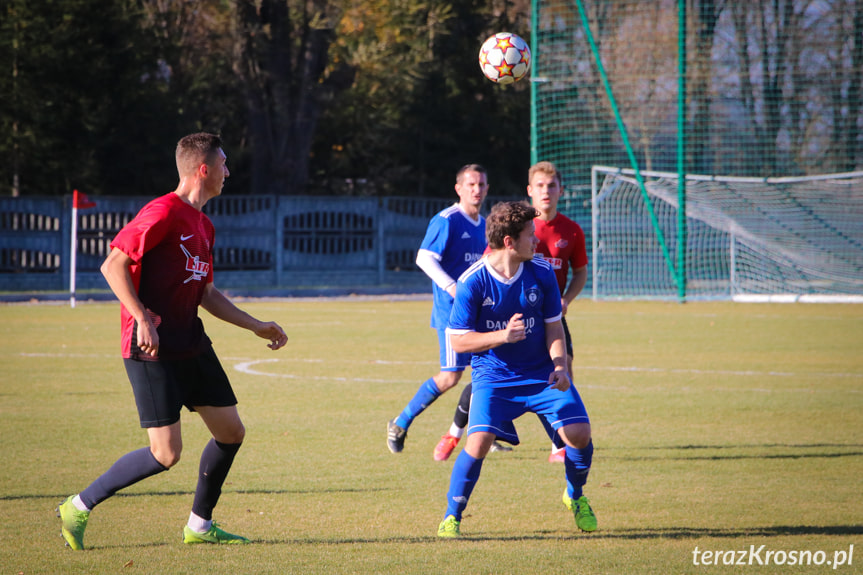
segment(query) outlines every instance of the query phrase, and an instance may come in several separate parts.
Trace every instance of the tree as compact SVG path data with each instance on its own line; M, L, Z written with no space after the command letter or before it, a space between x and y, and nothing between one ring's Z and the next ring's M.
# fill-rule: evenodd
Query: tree
M417 0L369 0L348 5L342 15L330 53L330 64L324 77L340 76L342 89L334 90L322 117L311 160L313 183L328 187L332 192L389 195L414 194L452 196L453 175L464 163L479 162L489 170L493 195L523 195L529 161L529 85L526 81L506 88L487 81L478 69L477 56L481 42L494 31L511 30L526 35L527 18L526 5L494 4L479 0L425 2Z
M164 81L160 75L151 39L141 25L140 12L132 0L5 0L0 35L3 74L0 83L2 98L0 153L13 161L0 163L0 176L4 187L22 195L70 193L73 187L95 194L131 189L139 193L152 193L152 187L161 185L149 148L162 142L165 135L158 130L165 123L154 120L164 114Z
M252 150L251 163L251 188L256 193L295 194L303 193L308 177L308 160L323 100L331 87L323 78L329 48L334 36L334 24L338 11L337 7L322 0L289 3L283 0L239 0L235 3L234 70L242 81L242 92L246 101L249 139Z
M691 14L694 21L695 32L693 64L690 68L692 80L689 93L692 102L693 112L690 134L687 139L689 148L687 163L690 171L696 173L711 173L713 168L709 161L711 155L706 152L710 149L712 91L710 81L714 71L712 64L712 55L716 28L725 2L714 0L688 0L692 5L686 14Z

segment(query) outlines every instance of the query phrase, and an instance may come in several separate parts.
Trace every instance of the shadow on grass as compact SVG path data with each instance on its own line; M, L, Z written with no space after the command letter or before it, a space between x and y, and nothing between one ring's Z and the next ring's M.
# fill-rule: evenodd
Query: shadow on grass
M614 456L608 457L608 459L616 459L624 461L648 461L665 460L698 461L736 460L753 459L761 459L765 460L778 459L805 459L828 458L858 457L863 456L863 451L853 451L855 452L835 453L812 453L766 454L762 453L756 454L735 454L692 456L622 456L618 457Z
M630 447L625 446L609 447L597 446L597 454L605 459L625 461L648 461L669 460L704 461L758 459L804 459L858 457L863 456L863 444L822 443L814 444L786 444L772 443L766 444L717 445L685 445ZM511 459L521 461L534 460L539 452L547 455L548 451L531 448L517 449L513 453L495 454L491 456L502 460ZM622 451L633 452L643 452L645 455L623 455ZM719 451L715 454L699 454L704 451ZM750 453L727 453L732 450L737 451L750 451ZM834 451L842 449L853 449L853 451ZM664 456L655 452L670 452ZM788 450L798 450L789 454ZM777 451L787 451L778 454Z
M863 456L862 444L819 443L815 444L788 444L772 443L766 444L719 445L698 445L662 446L639 448L638 451L652 452L659 451L671 451L670 455L641 455L619 456L611 454L610 458L628 461L659 460L690 460L699 461L758 459L800 459L856 457ZM755 451L751 453L726 453L730 450ZM718 451L718 454L696 454L700 451ZM833 451L838 449L853 449L853 451ZM786 451L778 454L777 451Z
M766 444L717 445L686 445L631 447L622 446L605 448L598 446L597 451L604 458L625 461L646 461L669 460L700 461L758 459L802 459L858 457L863 456L863 444L820 443L816 444L786 444L772 443ZM622 455L620 451L641 452L644 455ZM715 454L699 454L706 451L719 451ZM751 453L727 453L733 450ZM662 456L655 452L670 452ZM852 451L835 451L845 449ZM531 450L531 456L535 450Z
M742 538L825 535L831 536L852 535L863 535L863 525L839 525L837 526L779 526L740 528L701 528L689 527L667 528L607 529L591 533L553 531L538 531L515 536L511 535L501 536L465 533L458 541L473 542L496 541L504 542L557 540L570 539L586 542L595 539L611 540L690 539L712 538L721 539L731 539ZM427 544L441 539L431 534L422 537L342 538L294 538L258 540L253 543L275 545L347 545L359 543L380 544Z
M828 536L863 535L863 525L840 525L836 526L779 526L740 528L736 529L681 527L676 528L612 529L601 530L593 533L539 531L516 536L511 535L503 536L464 533L459 540L443 540L432 534L427 536L340 538L321 537L315 538L285 538L253 539L250 545L289 545L302 546L371 544L382 545L407 545L418 544L427 545L438 541L442 545L466 544L477 542L500 542L576 540L582 543L587 543L592 540L612 540L630 541L659 539L678 540L711 538L715 539L764 538L774 537L824 535ZM114 549L138 549L166 547L173 544L161 542L87 546L86 551Z
M239 494L250 495L262 494L266 495L283 494L292 495L315 494L360 493L368 493L389 491L385 488L322 488L320 489L304 489L286 490L258 489L224 490L222 494ZM47 499L55 499L60 502L69 496L69 492L62 494L34 494L4 495L0 496L0 501L5 501ZM188 490L176 491L147 492L135 493L118 493L112 497L120 498L131 497L189 496L194 495L194 491Z

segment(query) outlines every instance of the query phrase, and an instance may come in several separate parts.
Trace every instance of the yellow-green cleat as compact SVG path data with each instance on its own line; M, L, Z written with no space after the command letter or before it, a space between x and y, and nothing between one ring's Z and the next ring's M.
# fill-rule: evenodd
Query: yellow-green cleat
M568 496L567 491L565 488L562 495L562 501L564 505L568 510L572 511L572 499Z
M89 517L90 511L79 511L72 501L74 496L70 496L57 507L57 516L61 518L62 524L61 529L62 535L65 540L67 545L74 550L84 550L83 538Z
M576 526L583 531L588 532L594 532L597 528L597 519L589 503L588 498L582 495L580 498L574 501L564 492L563 497L564 504L573 512L575 520Z
M437 535L441 538L461 538L460 529L460 521L456 520L454 515L449 515L440 523Z
M245 544L250 543L249 539L241 536L225 532L214 521L209 530L203 533L196 532L189 527L185 525L183 532L185 544L197 544L201 543L222 544Z

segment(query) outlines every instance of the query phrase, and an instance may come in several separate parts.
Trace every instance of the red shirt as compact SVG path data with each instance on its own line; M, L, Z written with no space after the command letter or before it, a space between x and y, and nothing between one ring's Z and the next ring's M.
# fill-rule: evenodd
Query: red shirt
M110 246L121 250L133 260L130 270L133 283L140 299L153 317L159 336L159 359L178 359L195 356L210 344L198 315L198 310L206 284L212 281L212 248L214 241L214 227L209 218L173 193L169 193L148 203L117 235ZM122 357L146 360L155 359L142 352L136 344L137 324L125 306L121 306L122 343Z
M555 272L561 294L565 291L567 277L570 267L576 269L586 266L588 262L586 251L584 232L578 224L559 212L553 219L547 222L539 218L534 218L535 234L539 240L535 253L541 253L546 261L551 264Z

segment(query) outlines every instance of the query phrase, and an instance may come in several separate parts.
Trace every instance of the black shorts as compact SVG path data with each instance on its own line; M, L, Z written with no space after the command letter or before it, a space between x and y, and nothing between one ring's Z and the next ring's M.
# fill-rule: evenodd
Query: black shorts
M562 323L565 334L565 345L567 354L571 357L574 357L572 341L571 337L565 317L562 317Z
M133 390L142 428L159 427L169 425L179 421L183 404L193 412L195 406L229 406L236 405L237 401L227 376L211 346L205 352L200 355L189 359L175 360L144 361L132 359L124 359L124 364Z

